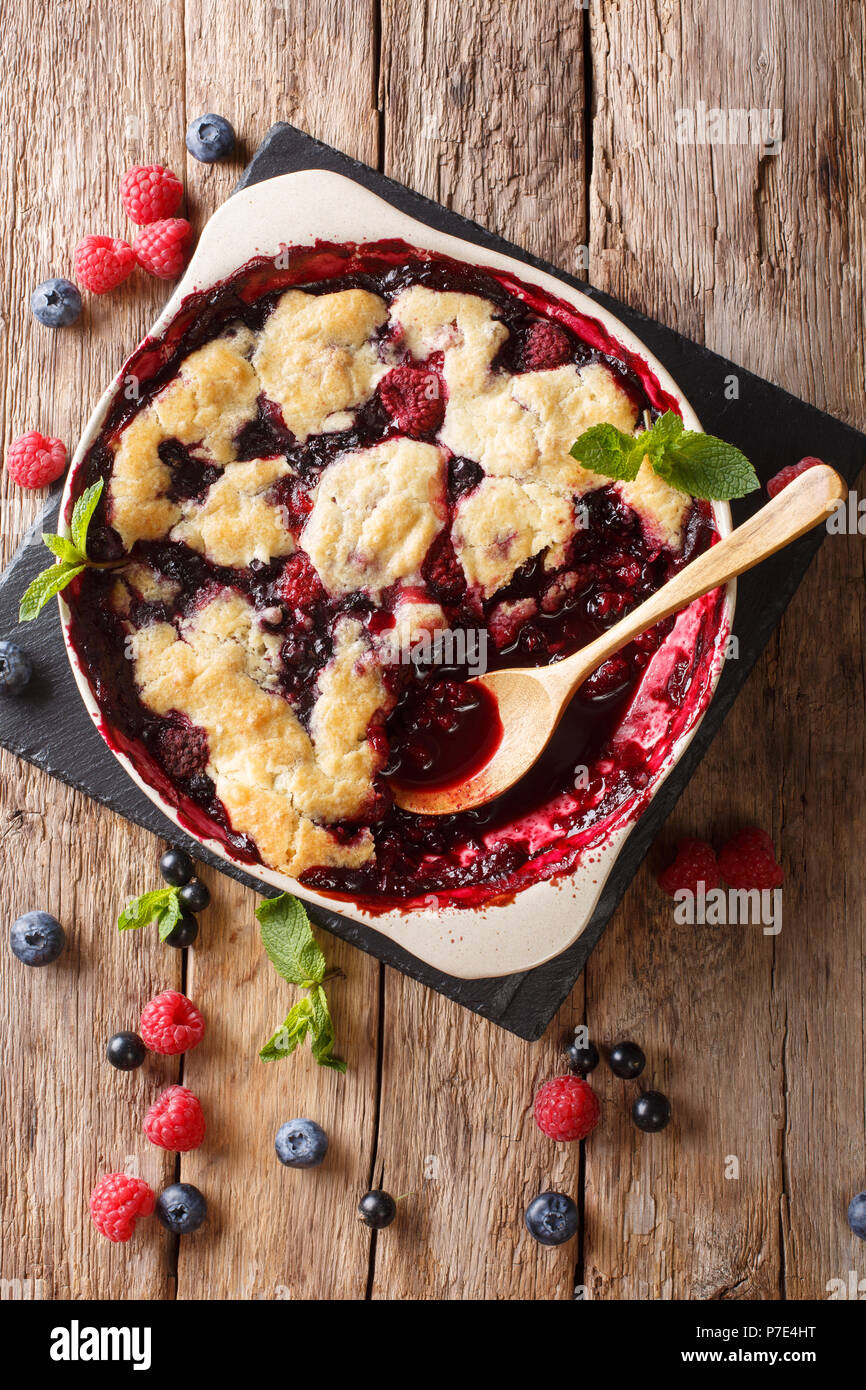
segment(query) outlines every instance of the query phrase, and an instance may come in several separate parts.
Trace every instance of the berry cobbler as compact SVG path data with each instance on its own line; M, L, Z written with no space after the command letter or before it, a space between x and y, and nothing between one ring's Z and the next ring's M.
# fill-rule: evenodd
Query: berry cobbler
M394 803L394 783L456 783L494 750L501 729L493 699L467 679L480 652L488 668L554 662L576 650L645 598L714 536L711 508L671 488L645 462L635 482L622 483L588 472L568 451L581 432L604 420L631 434L676 405L640 358L616 344L597 320L511 276L391 242L291 248L281 258L251 261L227 281L187 299L169 328L134 353L99 435L76 472L71 499L101 477L105 487L89 532L90 567L69 585L70 641L100 709L104 735L196 835L218 839L237 861L262 864L322 893L376 910L429 903L474 906L570 870L618 817L637 809L674 742L697 718L692 693L706 691L722 596L701 600L684 643L670 619L605 663L582 688L540 764L504 797L475 811L435 818L404 813Z

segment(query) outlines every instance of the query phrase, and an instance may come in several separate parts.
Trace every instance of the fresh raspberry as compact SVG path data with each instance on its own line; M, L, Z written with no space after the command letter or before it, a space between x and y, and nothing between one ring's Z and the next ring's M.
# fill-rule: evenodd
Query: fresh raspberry
M525 371L537 371L561 366L570 360L572 353L572 346L566 331L557 324L545 320L534 324L528 333L522 352L523 366Z
M600 1106L596 1094L584 1079L571 1075L564 1075L556 1078L544 1084L537 1093L534 1105L534 1114L536 1122L544 1134L558 1142L567 1142L584 1139L595 1129L600 1116Z
M90 1210L93 1221L100 1233L116 1244L131 1239L137 1218L149 1216L154 1211L155 1199L153 1190L143 1179L129 1176L120 1172L113 1172L103 1177L92 1191L90 1199Z
M293 608L306 612L325 597L325 592L319 576L308 556L302 551L298 551L289 558L278 586L280 593Z
M183 994L174 990L168 990L157 996L146 1005L141 1016L139 1033L146 1045L151 1051L168 1056L180 1054L196 1046L204 1036L205 1026L201 1013Z
M756 827L748 827L738 832L725 844L718 858L718 866L721 876L730 887L736 889L774 889L781 887L784 876L783 870L776 860L772 839L766 832Z
M66 448L60 439L45 436L34 430L19 437L10 443L6 453L6 468L13 481L24 488L37 489L55 481L62 473L66 465Z
M706 891L718 887L720 880L718 863L712 846L699 839L688 838L678 841L676 857L671 865L658 876L659 887L672 898L678 891L687 890L694 894L698 892L698 884L703 881Z
M441 603L458 603L466 589L466 577L457 557L449 531L445 530L439 535L430 548L422 566L422 575L432 596Z
M135 238L132 249L138 262L146 271L161 279L173 279L180 275L185 265L187 248L192 232L191 224L183 218L169 218L154 222L142 229Z
M148 1111L144 1121L144 1131L150 1141L161 1148L175 1152L185 1152L198 1148L203 1141L205 1133L205 1119L199 1100L189 1089L180 1085L172 1085L166 1089Z
M127 214L132 222L140 226L171 217L177 209L183 194L183 187L179 178L167 168L157 165L132 167L120 179L120 196Z
M382 380L379 387L380 398L386 410L403 433L414 437L429 434L441 425L445 407L440 380L435 372L407 366L400 366L389 372Z
M160 725L155 736L156 751L162 765L172 778L179 780L188 780L206 768L209 760L209 746L207 732L183 716L179 716L173 720Z
M768 495L773 498L799 476L810 468L822 464L823 460L813 456L806 456L797 463L793 465L786 466L770 479L767 485Z
M79 242L74 251L74 268L77 281L85 289L95 294L104 294L115 288L127 278L134 268L136 259L133 249L126 241L115 237L89 235Z

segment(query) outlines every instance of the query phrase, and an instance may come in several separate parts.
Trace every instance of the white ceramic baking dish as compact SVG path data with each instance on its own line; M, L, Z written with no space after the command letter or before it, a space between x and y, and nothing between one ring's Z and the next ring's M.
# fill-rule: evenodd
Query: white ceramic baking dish
M663 366L626 327L594 301L559 280L515 260L439 232L402 213L355 182L335 173L306 170L267 180L233 195L207 223L189 267L148 336L158 339L189 294L212 287L257 255L278 255L282 246L313 244L318 239L341 243L395 238L461 260L505 271L562 299L601 323L617 341L643 358L663 388L678 400L687 429L701 429L695 413ZM257 864L251 871L276 889L291 891L360 922L366 922L421 959L450 974L465 978L495 976L531 969L566 949L583 931L632 825L620 823L571 875L529 886L505 903L470 909L438 908L370 914L353 903L314 893L282 874ZM124 374L122 367L95 409L85 429L69 472L61 510L65 509L75 471L97 435ZM69 638L69 609L60 594L59 603L66 646L81 695L98 728L102 717ZM709 696L717 683L734 608L735 584L728 585L716 645ZM140 777L126 756L112 749L132 779L172 822L181 825L175 810ZM647 795L654 795L694 735L701 718L675 745ZM723 536L732 526L728 504L714 504L715 524ZM215 856L250 870L217 840L202 841Z

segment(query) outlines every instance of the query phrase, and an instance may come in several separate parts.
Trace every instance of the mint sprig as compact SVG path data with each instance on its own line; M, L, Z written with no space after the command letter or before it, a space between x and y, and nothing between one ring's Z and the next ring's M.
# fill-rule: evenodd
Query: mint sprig
M34 620L47 602L64 588L90 563L87 556L87 534L90 522L103 491L104 480L100 479L82 493L75 503L70 523L71 539L51 533L43 533L42 540L56 558L56 562L37 576L28 587L21 599L19 609L19 621L24 622Z
M302 902L286 893L275 898L264 900L257 909L262 941L267 955L282 978L309 992L293 1005L282 1025L261 1048L259 1055L263 1061L277 1060L289 1055L309 1037L313 1056L318 1064L345 1073L347 1063L333 1056L334 1031L323 983L326 977L326 959L313 934L310 922Z
M118 919L118 927L121 931L140 928L156 922L160 941L165 941L180 920L183 910L177 887L167 887L147 892L132 900L125 906Z
M631 481L636 478L644 458L648 458L654 471L672 486L694 497L709 500L729 500L743 496L759 487L759 481L752 465L739 449L711 435L685 430L681 418L669 409L655 421L651 428L635 436L624 433L609 423L594 425L580 435L569 452L590 471L621 481Z

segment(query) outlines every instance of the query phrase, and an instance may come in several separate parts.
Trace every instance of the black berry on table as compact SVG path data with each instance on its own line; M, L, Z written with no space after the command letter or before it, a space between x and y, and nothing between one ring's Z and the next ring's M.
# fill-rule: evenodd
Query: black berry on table
M32 664L27 653L14 643L4 640L0 644L0 693L8 695L17 695L26 687L32 677Z
M305 1168L317 1166L324 1160L328 1147L328 1137L324 1130L315 1122L308 1119L298 1118L283 1124L277 1132L275 1139L275 1149L280 1162L286 1166Z
M671 1106L667 1097L656 1091L647 1091L637 1098L632 1107L632 1117L636 1127L644 1132L651 1133L663 1130L669 1122L671 1115Z
M142 1039L137 1033L130 1031L121 1031L112 1036L108 1042L106 1050L107 1060L117 1069L123 1071L131 1071L141 1066L147 1054L147 1049Z
M193 913L199 913L203 911L209 906L211 898L210 893L206 885L197 878L193 878L191 881L181 887L178 894L179 900L184 908Z
M646 1057L641 1048L635 1042L625 1041L616 1044L610 1051L608 1060L613 1073L623 1079L633 1079L640 1075L646 1066Z
M178 922L170 933L165 939L165 944L177 949L184 949L192 945L198 936L199 926L197 919L191 912L184 909Z
M13 923L10 932L10 944L14 955L27 966L43 966L56 960L64 949L65 935L62 925L50 913L35 909L24 914Z
M194 871L194 865L190 856L182 849L170 847L162 855L160 861L160 871L165 881L170 885L176 887L181 887L185 885L192 879Z
M549 1191L540 1194L529 1205L525 1214L525 1225L530 1234L538 1243L548 1246L557 1246L571 1239L577 1232L579 1221L578 1211L575 1203L570 1197L564 1194Z
M579 1075L587 1075L599 1065L600 1057L598 1049L592 1041L588 1041L586 1045L582 1045L577 1042L572 1034L567 1034L564 1043L564 1049L572 1070Z
M396 1214L396 1202L390 1194L381 1190L371 1190L364 1195L358 1205L358 1211L365 1224L370 1228L376 1230L384 1229L392 1223Z
M866 1191L862 1191L852 1198L847 1209L847 1217L849 1226L852 1232L862 1240L866 1241Z
M191 1184L183 1183L174 1183L164 1189L156 1200L155 1213L164 1227L175 1234L182 1235L190 1234L198 1229L203 1223L207 1214L207 1202L198 1188Z

